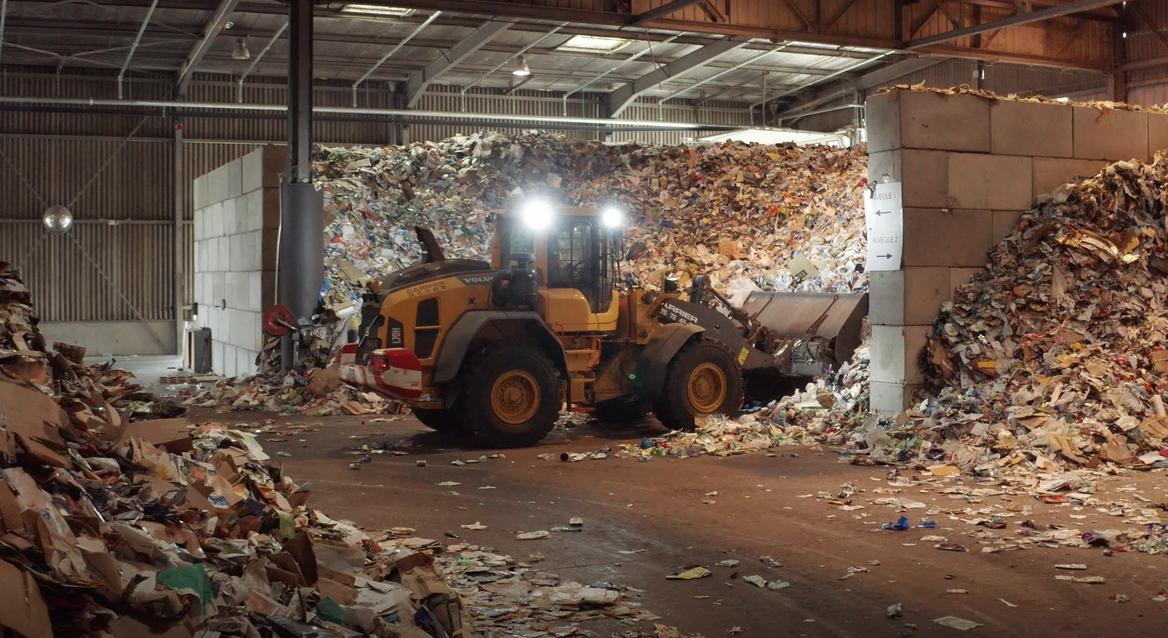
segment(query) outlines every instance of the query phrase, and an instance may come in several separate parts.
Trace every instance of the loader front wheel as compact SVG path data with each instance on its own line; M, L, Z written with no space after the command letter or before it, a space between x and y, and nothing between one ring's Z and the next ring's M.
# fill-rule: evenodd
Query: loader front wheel
M559 416L560 400L555 369L550 359L536 348L521 343L505 342L488 346L470 361L462 378L455 411L467 429L481 444L491 447L516 447L532 445L545 437L554 426Z
M717 413L732 414L742 405L743 385L740 367L728 350L719 343L706 339L698 338L687 343L676 355L668 368L662 395L655 407L654 414L663 425L672 430L694 430L696 417Z
M451 435L455 435L461 433L461 424L455 413L448 409L424 409L412 408L412 413L422 424L440 433Z

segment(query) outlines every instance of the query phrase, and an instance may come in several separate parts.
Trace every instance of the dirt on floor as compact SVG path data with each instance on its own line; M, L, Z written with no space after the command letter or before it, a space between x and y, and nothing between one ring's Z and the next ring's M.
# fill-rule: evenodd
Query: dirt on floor
M256 413L218 413L198 409L190 417L197 422L322 424L318 432L297 433L284 442L264 442L266 450L298 483L312 483L312 505L332 516L374 528L408 525L427 538L450 539L447 533L523 560L537 552L546 557L540 568L583 583L611 582L643 590L638 598L666 624L711 638L735 631L741 636L1095 636L1164 635L1168 629L1168 601L1153 601L1168 584L1168 556L1061 547L984 553L966 523L939 513L936 529L882 530L879 525L905 514L916 525L925 510L902 511L870 505L847 512L819 497L849 482L861 491L854 503L870 502L875 488L887 487L889 468L848 465L829 449L791 448L731 457L655 458L645 462L620 458L561 463L561 452L585 452L663 433L653 421L615 432L587 425L556 432L534 448L484 451L429 430L411 417L285 417ZM1044 504L1028 494L985 497L1002 507L1009 505L1043 529L1052 523L1088 530L1120 527L1107 514L1091 508ZM1134 488L1151 502L1168 501L1162 472L1109 477L1095 495L1118 487L1128 501ZM938 494L936 489L909 486L898 494L938 508L979 508L983 499ZM516 540L515 533L564 526L575 516L585 520L581 531L530 541ZM698 563L714 571L711 577L687 581L665 579L676 568ZM951 615L982 624L968 632L939 625L932 620ZM609 619L583 626L598 637L629 629ZM943 536L970 549L965 553L940 551L924 536ZM791 585L778 591L756 587L743 579L754 574ZM1055 580L1066 574L1103 576L1103 585ZM1008 538L1019 532L1014 519L1007 528L983 532ZM1056 564L1085 563L1087 570L1069 572L1055 568ZM499 453L499 457L461 466L451 463ZM901 618L889 618L889 606L901 604ZM728 558L741 561L735 568L715 566ZM477 522L488 527L477 532L460 526ZM766 566L759 557L769 556L782 566ZM352 470L349 464L365 456L371 460Z

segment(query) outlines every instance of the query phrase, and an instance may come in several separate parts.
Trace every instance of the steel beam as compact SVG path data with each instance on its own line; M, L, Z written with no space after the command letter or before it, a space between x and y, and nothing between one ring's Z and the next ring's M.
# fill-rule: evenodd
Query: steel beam
M0 0L0 54L2 54L3 41L7 10L7 0Z
M703 0L674 0L656 8L637 15L633 19L632 24L639 25L664 16L701 2Z
M313 27L312 0L292 0L289 4L289 23L288 98L288 135L290 155L289 183L311 183L311 129L313 106L312 95L313 49Z
M711 60L746 46L748 41L726 37L714 43L707 45L664 66L656 68L652 72L609 93L607 100L608 112L609 117L616 117L628 107L638 96L664 81L675 78L697 69Z
M277 255L277 300L290 308L296 322L310 320L316 309L323 280L323 250L320 240L323 229L323 193L315 189L311 179L311 137L313 106L313 0L290 0L289 5L289 30L290 52L288 70L288 143L290 158L288 181L281 188L280 209L281 213ZM297 363L296 334L284 335L281 351L281 367L286 370Z
M281 27L271 38L263 49L253 59L249 66L237 81L237 102L243 103L243 85L246 78L256 67L261 60L270 50L289 26L289 22L285 22Z
M939 64L944 60L919 57L906 59L867 73L856 80L856 87L864 91L874 88L903 76L923 70Z
M651 52L653 46L650 42L648 47L644 50L618 63L599 75L592 78L571 91L567 92L564 96L565 99L573 94L578 92L595 82L603 78L622 67L638 59ZM682 36L679 34L671 37L657 44L659 45L668 44Z
M568 24L566 22L558 25L530 44L525 46L502 62L477 78L469 84L463 87L460 92L463 102L463 110L465 110L465 94L472 88L517 58L521 56L548 38L556 34Z
M215 39L222 30L230 15L236 8L241 0L220 0L220 4L212 17L205 26L202 38L198 41L189 53L179 69L177 84L177 95L182 98L186 93L196 68L210 49Z
M455 66L472 55L490 41L508 29L512 23L500 21L492 21L486 23L477 29L468 37L432 62L424 69L407 81L407 108L413 108L421 98L426 88Z
M779 99L803 89L808 88L822 81L848 73L865 65L879 60L893 53L893 51L889 51L834 72L822 78L817 79L803 85L794 87L784 92L757 103L751 104L750 108L757 106L763 106L765 109L765 103L775 99Z
M352 86L353 98L353 107L357 106L357 100L356 93L359 86L364 82L391 57L412 40L439 17L442 15L442 11L434 11L424 22L417 26L414 30L398 43L361 76L357 80Z
M1119 4L1122 0L1082 0L1077 2L1048 8L966 28L957 29L944 33L913 40L907 43L907 48L912 49L935 44L999 29L1022 25L1077 13L1093 9Z
M158 0L153 0L128 51L127 56L121 68L117 77L117 87L119 100L123 98L123 82L125 74L136 51L140 43L143 34L152 17L154 11L158 4Z
M675 98L692 90L710 81L712 81L748 65L773 53L776 53L788 47L790 43L785 43L769 51L767 51L751 57L744 61L722 70L710 76L700 80L659 100L659 104Z
M185 292L187 262L184 258L183 241L183 231L184 227L183 210L185 202L184 196L191 184L187 179L183 166L183 123L176 117L173 128L174 137L173 152L173 192L174 196L173 207L173 253L174 275L173 286L174 326L177 354L183 355L185 326L184 313L186 297Z

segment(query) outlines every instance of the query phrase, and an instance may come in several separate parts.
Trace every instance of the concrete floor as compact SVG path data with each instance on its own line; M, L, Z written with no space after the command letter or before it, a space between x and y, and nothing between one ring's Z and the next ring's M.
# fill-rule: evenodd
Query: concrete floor
M170 387L159 384L159 378L169 376L180 376L191 372L182 368L182 357L178 355L99 355L86 357L84 362L88 365L101 364L112 360L116 362L115 367L133 372L138 383L142 385L144 391L153 393L159 396L168 397L174 395L174 390Z
M563 451L589 451L662 433L653 422L615 434L587 426L553 434L536 448L503 451L505 457L463 467L451 466L451 460L476 458L483 452L428 430L410 416L386 423L351 416L322 419L275 417L279 422L322 423L322 430L264 445L296 481L313 484L312 504L333 517L347 518L367 527L410 526L421 536L443 540L446 531L522 559L537 551L547 556L541 568L585 583L607 581L639 588L644 606L683 631L717 638L737 626L743 636L1088 636L1164 635L1168 603L1150 600L1168 583L1168 560L1164 556L1067 548L981 553L976 540L962 535L973 528L940 514L937 530L874 531L871 520L896 520L891 509L869 506L867 524L821 500L797 496L837 490L845 481L867 490L886 484L887 469L842 465L836 453L787 447L775 458L761 453L737 457L657 458L647 462L616 458L567 464L557 459ZM1034 509L1027 516L1040 524L1070 522L1068 508L1043 504L1028 496L1002 497ZM1103 586L1055 581L1058 563L1087 563L1087 574L1107 577ZM738 559L741 578L754 574L793 584L780 592L759 589L714 564L728 558ZM572 516L586 521L582 533L554 533L549 540L517 541L513 533L565 525ZM376 455L359 470L348 469L360 446L385 444L410 453L406 456ZM271 414L195 412L192 420L258 424ZM669 572L694 562L711 568L715 576L695 581L666 581ZM1138 483L1149 497L1164 484L1162 473L1115 478L1110 487ZM969 553L944 552L919 539L924 534L944 535L971 548ZM950 614L984 624L968 633L936 625L931 620ZM1085 530L1119 526L1107 516L1089 512L1091 520L1076 523ZM585 626L599 637L625 628L610 620ZM916 494L912 488L904 495L957 508L939 495ZM850 565L867 567L870 571L841 581ZM887 619L888 606L903 605L903 619ZM783 565L775 569L758 562L761 555L771 555ZM489 527L482 531L461 530L460 526L478 521ZM1131 601L1117 605L1114 594L1125 594ZM460 481L457 487L437 486L443 481ZM966 589L968 594L946 594L947 589ZM1010 537L1016 525L997 532ZM537 459L548 452L558 460ZM646 550L629 556L620 550Z

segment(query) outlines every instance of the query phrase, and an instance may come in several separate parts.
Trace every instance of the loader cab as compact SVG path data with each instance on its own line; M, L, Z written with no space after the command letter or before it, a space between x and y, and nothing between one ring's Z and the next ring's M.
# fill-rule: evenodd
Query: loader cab
M557 206L537 201L528 201L498 215L494 249L494 261L502 269L515 268L521 260L533 255L540 291L537 309L555 332L587 332L615 330L619 311L616 292L617 264L622 248L621 215L615 211Z

